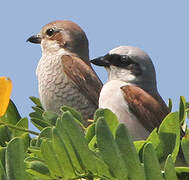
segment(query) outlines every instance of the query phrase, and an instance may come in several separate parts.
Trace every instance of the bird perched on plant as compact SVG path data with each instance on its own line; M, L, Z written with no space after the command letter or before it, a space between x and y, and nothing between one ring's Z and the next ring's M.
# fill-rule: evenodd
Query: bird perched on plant
M90 62L96 65L105 67L108 73L108 81L103 87L100 94L99 103L99 108L107 108L113 111L117 116L119 121L126 124L134 140L139 140L147 138L149 134L154 128L159 126L161 122L164 118L169 112L168 108L158 92L156 82L156 75L154 67L152 62L149 56L145 52L140 49L136 47L126 46L121 46L112 50L104 56L95 59Z
M84 31L76 24L70 21L64 20L58 20L50 23L44 26L38 34L30 37L27 41L32 43L41 44L42 52L42 56L38 64L36 71L37 76L38 80L39 94L40 100L44 109L51 112L60 113L60 107L64 105L70 106L81 112L85 120L86 119L91 118L94 112L98 106L98 100L102 84L90 64L89 57L88 40Z

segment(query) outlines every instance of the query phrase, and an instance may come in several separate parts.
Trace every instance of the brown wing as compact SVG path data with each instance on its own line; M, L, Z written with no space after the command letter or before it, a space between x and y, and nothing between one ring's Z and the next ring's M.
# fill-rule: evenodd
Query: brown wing
M155 127L159 127L160 124L164 118L169 112L169 111L166 105L162 99L159 95L159 94L155 96L154 97L139 87L128 85L126 86L121 87L122 91L123 91L124 97L128 103L130 109L139 120L142 125L149 131L151 132Z
M62 57L62 62L64 71L71 80L75 83L78 88L83 94L85 96L89 99L98 107L98 101L100 92L102 87L102 83L92 68L79 58L74 56L64 55Z

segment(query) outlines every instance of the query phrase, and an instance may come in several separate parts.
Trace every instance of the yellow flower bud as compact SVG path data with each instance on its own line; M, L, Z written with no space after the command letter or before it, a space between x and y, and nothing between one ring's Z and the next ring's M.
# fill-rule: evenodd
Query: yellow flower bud
M4 77L0 77L0 117L4 115L7 109L10 99L10 97L12 89L12 81L8 78Z

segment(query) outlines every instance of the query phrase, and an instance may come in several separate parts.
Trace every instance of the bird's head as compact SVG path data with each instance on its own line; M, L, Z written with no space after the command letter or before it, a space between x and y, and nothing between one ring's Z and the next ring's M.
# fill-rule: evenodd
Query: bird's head
M142 50L136 47L128 46L121 46L111 50L109 53L104 56L91 60L92 63L98 66L104 66L108 72L108 80L119 80L123 81L127 83L132 83L138 85L142 85L147 86L143 84L145 84L156 87L156 76L154 67L152 62L149 56Z
M65 20L59 20L50 23L44 26L38 34L30 37L26 40L32 43L41 44L43 54L44 53L48 53L52 54L53 53L57 53L61 51L65 52L66 55L66 51L69 55L71 54L79 57L84 60L88 60L89 59L88 40L84 31L76 24L71 21Z

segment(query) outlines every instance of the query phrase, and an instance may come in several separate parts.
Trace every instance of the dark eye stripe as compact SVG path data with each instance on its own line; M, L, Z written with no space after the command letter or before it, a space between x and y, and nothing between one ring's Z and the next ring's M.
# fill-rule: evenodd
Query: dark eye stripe
M123 68L128 66L129 65L134 63L133 61L129 56L125 55L112 54L108 54L104 56L104 59L108 60L110 63L111 64L118 67L123 67Z

